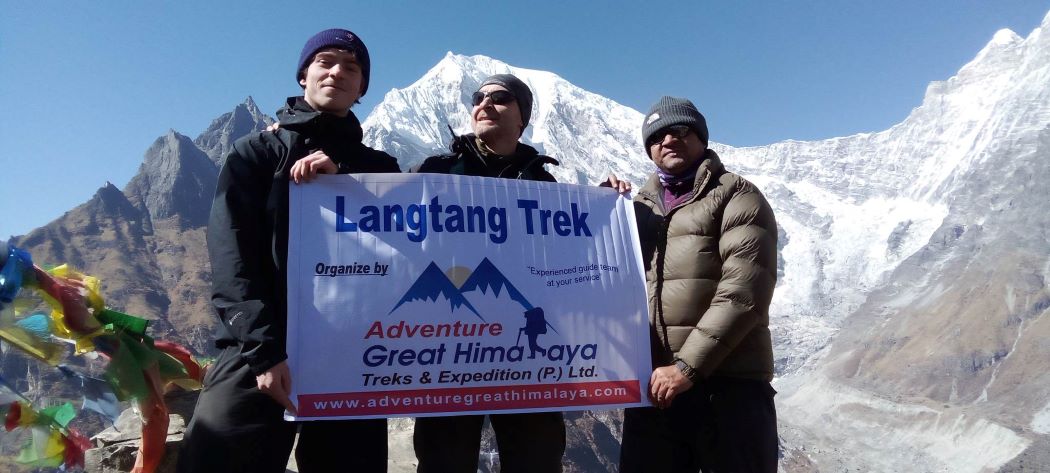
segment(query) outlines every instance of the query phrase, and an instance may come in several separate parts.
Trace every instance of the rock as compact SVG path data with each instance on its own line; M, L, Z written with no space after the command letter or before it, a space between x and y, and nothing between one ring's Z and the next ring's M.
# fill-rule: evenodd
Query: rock
M85 454L85 471L89 473L108 473L129 472L134 465L138 447L138 439L130 441L126 441L90 450ZM177 462L178 452L183 436L181 432L176 435L169 435L166 442L164 458L155 473L173 473Z
M141 437L142 421L135 409L128 409L122 412L115 424L91 438L97 448L87 451L85 455L85 471L89 473L113 473L130 471L134 465ZM174 473L188 418L192 416L192 409L198 395L196 392L175 391L164 398L169 408L169 419L164 458L155 473Z
M388 473L411 473L416 471L417 463L412 442L414 425L414 418L393 418L388 420Z
M97 447L103 447L133 441L137 442L141 437L142 424L141 419L136 411L130 408L122 412L115 425L110 427L95 435L92 439ZM177 435L181 435L185 430L186 423L181 415L174 414L169 416L168 436Z

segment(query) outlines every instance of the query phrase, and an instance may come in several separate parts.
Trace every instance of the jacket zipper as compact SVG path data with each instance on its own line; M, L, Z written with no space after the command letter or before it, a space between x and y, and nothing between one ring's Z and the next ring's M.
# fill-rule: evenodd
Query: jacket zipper
M656 298L655 302L657 315L657 320L660 325L663 337L664 347L669 354L674 358L674 352L670 345L668 330L663 314L662 294L664 281L662 275L666 253L667 237L670 222L674 213L685 206L699 200L701 191L710 180L712 173L708 171L701 182L693 188L694 195L689 199L667 210L665 215L661 216L657 242L655 250L656 262ZM662 211L664 212L662 199L658 201L651 198L646 194L639 193L641 197L651 202Z

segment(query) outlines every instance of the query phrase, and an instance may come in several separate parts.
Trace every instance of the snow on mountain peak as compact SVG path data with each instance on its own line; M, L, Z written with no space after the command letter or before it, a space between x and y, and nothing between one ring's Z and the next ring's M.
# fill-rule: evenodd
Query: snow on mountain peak
M640 183L652 167L641 146L639 132L643 114L608 99L579 88L551 72L515 67L498 60L481 55L467 56L448 53L431 69L409 87L391 90L363 124L366 143L397 156L403 168L408 168L428 156L445 152L451 139L447 126L459 134L470 133L470 97L483 79L493 74L506 73L514 74L529 86L534 96L532 119L521 140L564 163L549 169L562 183L593 183L611 171Z
M970 68L980 68L985 62L997 60L998 56L1018 45L1024 41L1023 39L1010 29L1000 29L994 34L992 38L980 52L976 55L974 59L960 70L962 74Z
M992 39L988 45L1008 45L1022 41L1022 38L1010 29L1000 29L994 34Z
M930 84L923 101L905 120L885 131L810 142L787 141L761 147L719 149L727 166L757 183L772 203L782 230L783 272L771 310L771 323L775 339L790 341L791 349L778 351L778 370L789 371L803 360L791 359L797 353L812 353L833 337L839 322L863 302L868 292L910 255L924 247L949 215L957 197L999 183L987 181L990 172L998 177L1025 165L1023 160L993 163L1000 148L1050 126L1050 88L1050 40L1039 27L1023 40L1008 29L1001 32L952 78Z

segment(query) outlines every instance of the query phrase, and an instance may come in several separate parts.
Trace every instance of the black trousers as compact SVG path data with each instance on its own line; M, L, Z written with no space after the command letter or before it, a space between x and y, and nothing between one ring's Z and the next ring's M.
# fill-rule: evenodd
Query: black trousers
M620 462L620 473L653 472L682 473L776 473L778 458L778 441L775 409L773 399L775 392L768 383L760 381L715 377L696 384L693 388L677 396L670 407L663 410L651 407L625 409Z
M543 412L545 413L500 414L489 416L499 448L500 468L501 473L553 473L562 471L561 464L566 442L564 421L561 412ZM481 435L485 415L461 416L416 418L414 434L414 447L418 462L417 473L475 473L478 469Z
M223 351L207 374L179 455L177 469L179 473L243 472L248 473L284 473L298 430L299 440L296 450L296 459L300 473L333 472L385 472L387 467L387 436L386 419L343 421L288 422L283 420L283 408L257 388L255 376L240 356L236 346Z

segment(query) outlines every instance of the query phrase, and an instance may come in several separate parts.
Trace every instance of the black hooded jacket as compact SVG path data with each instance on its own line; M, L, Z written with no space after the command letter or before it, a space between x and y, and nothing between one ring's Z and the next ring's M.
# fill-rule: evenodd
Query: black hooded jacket
M316 150L322 150L337 164L339 173L400 172L396 159L386 153L368 148L361 142L363 133L359 122L351 111L346 118L316 111L300 97L291 97L277 115L281 125L277 132L256 132L238 140L225 161L219 175L207 232L207 240L212 269L213 291L212 300L222 324L217 330L217 347L221 349L236 345L254 373L259 374L286 359L286 259L287 255L289 170L294 162Z
M413 168L410 172L465 175L556 182L555 178L544 168L545 164L558 165L558 160L540 154L532 147L519 142L514 153L508 156L487 155L478 149L474 133L459 136L455 136L450 146L450 153L427 158L424 162Z

